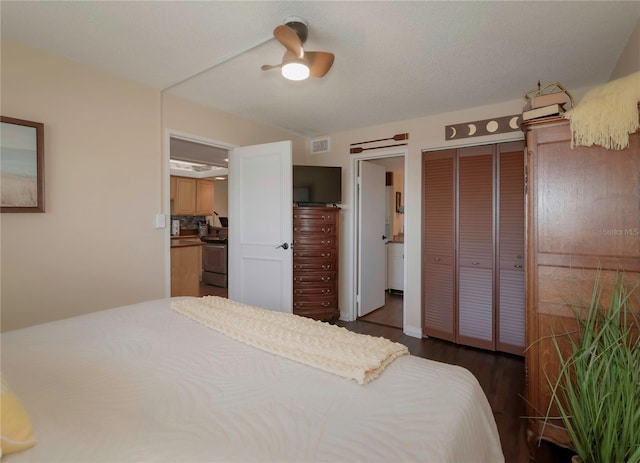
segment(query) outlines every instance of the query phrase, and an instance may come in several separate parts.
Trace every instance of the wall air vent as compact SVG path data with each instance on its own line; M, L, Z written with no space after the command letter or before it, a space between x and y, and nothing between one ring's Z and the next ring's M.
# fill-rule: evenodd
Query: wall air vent
M328 153L330 150L330 137L324 137L322 138L318 138L311 140L310 147L311 154L315 154Z

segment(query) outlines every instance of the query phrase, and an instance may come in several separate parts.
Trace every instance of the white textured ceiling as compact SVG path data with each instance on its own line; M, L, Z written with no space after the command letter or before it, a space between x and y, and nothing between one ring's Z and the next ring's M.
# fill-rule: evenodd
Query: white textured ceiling
M1 35L208 105L312 138L335 132L519 98L540 80L544 83L559 81L568 89L587 87L607 81L640 15L640 2L587 1L512 2L358 1L198 1L98 1L0 1ZM273 29L290 15L302 16L309 22L309 37L304 49L335 52L335 64L325 78L294 82L284 80L277 71L260 71L260 65L280 62L284 48L271 37ZM223 63L192 78L186 79L218 63Z

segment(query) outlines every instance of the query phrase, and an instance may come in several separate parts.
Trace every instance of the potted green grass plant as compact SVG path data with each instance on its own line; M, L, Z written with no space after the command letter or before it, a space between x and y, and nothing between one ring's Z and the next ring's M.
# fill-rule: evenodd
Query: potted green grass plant
M554 335L552 339L560 361L557 380L549 380L552 394L551 400L557 407L577 453L573 460L583 463L640 463L640 337L638 333L638 300L633 289L626 288L620 275L616 279L611 299L605 307L601 305L602 288L599 275L595 282L591 302L587 308L573 307L578 325L576 332ZM569 350L561 348L567 341L569 345Z

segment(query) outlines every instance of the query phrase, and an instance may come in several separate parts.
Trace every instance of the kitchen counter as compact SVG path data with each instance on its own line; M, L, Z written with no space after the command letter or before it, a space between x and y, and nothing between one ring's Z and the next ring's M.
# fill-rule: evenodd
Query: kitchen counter
M185 247L196 246L203 246L206 244L197 237L172 237L171 242L171 248Z
M396 235L393 235L392 239L391 239L386 242L391 243L404 243L404 234L400 234Z

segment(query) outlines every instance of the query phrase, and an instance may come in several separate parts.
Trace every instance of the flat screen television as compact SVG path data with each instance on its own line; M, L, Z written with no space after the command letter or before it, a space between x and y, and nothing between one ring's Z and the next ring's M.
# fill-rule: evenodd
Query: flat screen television
M293 165L292 175L293 191L293 202L299 205L316 205L337 204L341 203L341 167Z

